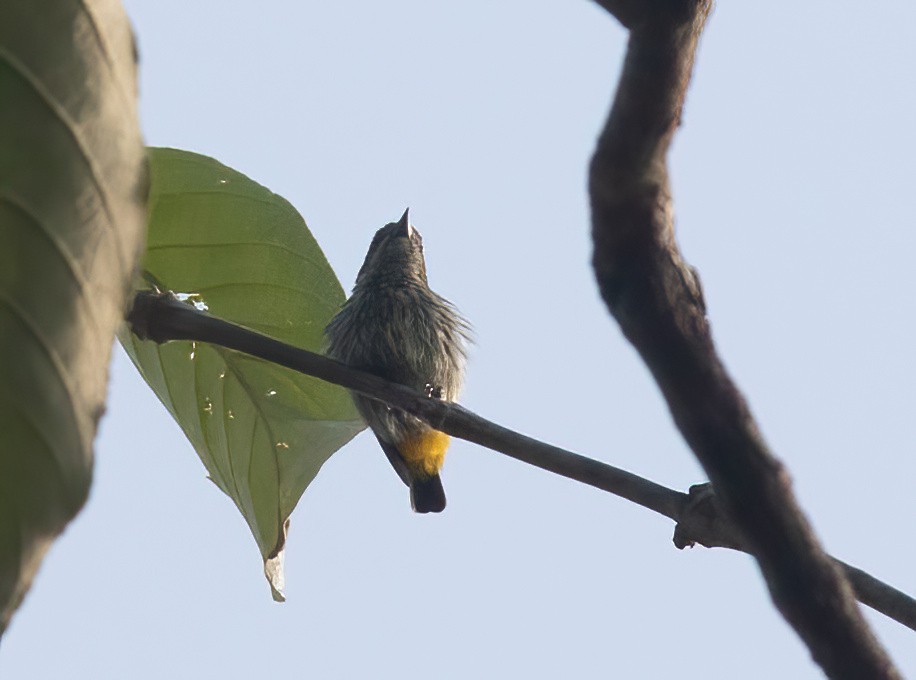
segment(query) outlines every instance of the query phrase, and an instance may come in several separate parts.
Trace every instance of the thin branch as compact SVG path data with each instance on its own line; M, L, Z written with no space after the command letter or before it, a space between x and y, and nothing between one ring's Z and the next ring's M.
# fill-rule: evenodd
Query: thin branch
M421 418L442 432L496 450L516 459L622 497L676 521L688 495L667 488L633 474L522 435L478 416L458 405L430 398L415 390L350 367L327 357L282 342L204 313L180 301L169 293L155 293L140 291L126 319L140 339L149 339L159 343L175 340L206 342L239 351L358 392L401 409Z
M853 587L859 601L912 629L916 630L916 600L910 597L893 587L882 582L866 572L839 560L834 560L842 568Z
M675 546L682 549L698 543L708 548L723 547L749 553L739 529L726 514L709 483L693 485L689 490L685 504L681 506L674 537ZM857 599L864 604L909 628L916 631L916 599L861 570L831 556L832 561L844 571L852 586Z
M720 509L709 484L693 486L686 495L628 472L525 436L480 417L458 405L428 398L419 392L350 367L318 354L297 348L201 312L170 295L139 292L127 320L139 337L160 343L172 340L207 342L245 353L352 390L402 409L425 420L444 433L478 444L540 468L608 492L642 506L677 522L674 541L678 549L698 543L708 547L726 547L743 550L739 532ZM861 601L916 631L916 600L860 570L838 562L847 572Z
M623 332L644 359L666 399L677 426L709 476L728 517L734 520L743 544L758 561L776 606L807 644L814 658L831 678L895 678L900 677L854 603L854 593L839 567L824 553L794 497L787 471L768 449L744 399L728 375L714 348L698 276L684 261L675 242L673 209L666 159L668 148L679 124L699 38L711 7L711 0L608 0L600 3L630 29L628 48L613 107L592 159L589 182L592 211L593 265L601 294Z

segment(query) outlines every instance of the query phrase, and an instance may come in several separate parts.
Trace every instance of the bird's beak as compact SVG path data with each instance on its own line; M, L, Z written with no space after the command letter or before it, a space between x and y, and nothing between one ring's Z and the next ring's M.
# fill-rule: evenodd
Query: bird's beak
M398 226L397 235L411 238L414 232L414 231L409 221L409 206L405 211L400 219L397 223Z

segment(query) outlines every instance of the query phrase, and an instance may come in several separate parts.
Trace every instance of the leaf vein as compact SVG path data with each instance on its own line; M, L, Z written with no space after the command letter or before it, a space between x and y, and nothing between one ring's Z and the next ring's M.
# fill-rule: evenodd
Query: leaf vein
M123 103L129 109L133 108L133 103L130 98L129 94L133 89L131 86L120 81L115 63L109 44L99 26L97 19L90 6L85 0L78 0L88 18L89 24L99 46L101 52L104 57L103 61L108 68L113 81L118 82L119 87L114 88L118 93ZM133 41L133 36L131 31L131 38Z
M86 419L76 407L78 401L76 397L76 390L58 353L46 340L32 317L26 313L14 299L5 294L5 291L0 291L0 304L6 305L14 315L21 320L23 326L35 340L36 344L47 358L57 377L67 394L70 410L81 444L85 449L91 446L93 438L93 433L87 423Z
M184 250L209 248L214 249L240 247L259 247L284 251L310 265L320 268L329 268L325 260L303 253L285 244L269 241L233 241L218 243L171 243L149 244L147 248L147 253L175 249Z
M71 252L65 248L56 234L43 225L36 213L16 196L8 192L0 191L0 202L5 203L18 211L35 226L34 232L44 236L60 259L75 284L80 299L87 300L90 283L78 267ZM104 335L99 318L96 313L96 305L88 304L82 307L90 319L96 333L96 339L100 340Z
M33 72L5 48L0 45L0 61L4 61L26 82L45 104L73 141L81 159L88 171L89 176L98 196L107 220L107 229L115 243L116 261L119 268L118 279L123 280L126 275L127 265L120 256L125 248L119 231L115 226L110 199L100 177L100 173L92 159L87 145L78 131L77 124Z

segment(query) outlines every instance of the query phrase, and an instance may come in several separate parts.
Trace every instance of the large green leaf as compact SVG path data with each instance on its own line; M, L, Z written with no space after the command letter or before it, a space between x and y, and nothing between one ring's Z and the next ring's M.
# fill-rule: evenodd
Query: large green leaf
M92 442L104 405L111 348L142 248L146 217L147 167L136 111L135 60L130 26L118 2L100 0L3 0L0 4L0 632L27 590L45 550L85 502L92 477Z
M151 148L152 185L147 253L144 266L151 280L186 297L189 302L215 315L308 350L321 351L324 327L345 299L343 290L301 216L285 199L211 158L180 150ZM243 354L202 343L176 342L158 345L122 331L121 342L144 377L185 432L217 486L233 500L245 518L259 546L275 599L282 599L282 556L287 520L304 491L328 457L364 427L346 390Z

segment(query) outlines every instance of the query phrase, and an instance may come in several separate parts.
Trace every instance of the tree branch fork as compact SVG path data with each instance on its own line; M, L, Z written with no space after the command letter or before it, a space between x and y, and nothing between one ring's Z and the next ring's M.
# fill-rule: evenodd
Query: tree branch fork
M410 413L446 434L474 443L553 473L600 489L658 513L676 522L673 543L680 549L698 544L709 548L720 547L749 552L737 526L725 511L708 483L692 486L687 493L671 489L621 469L540 441L496 424L456 404L430 398L418 391L351 367L319 354L295 347L200 311L169 293L141 291L136 296L126 319L134 333L142 339L162 343L175 340L206 342L235 350L357 392ZM916 600L861 570L836 560L852 584L857 598L863 603L916 631Z

